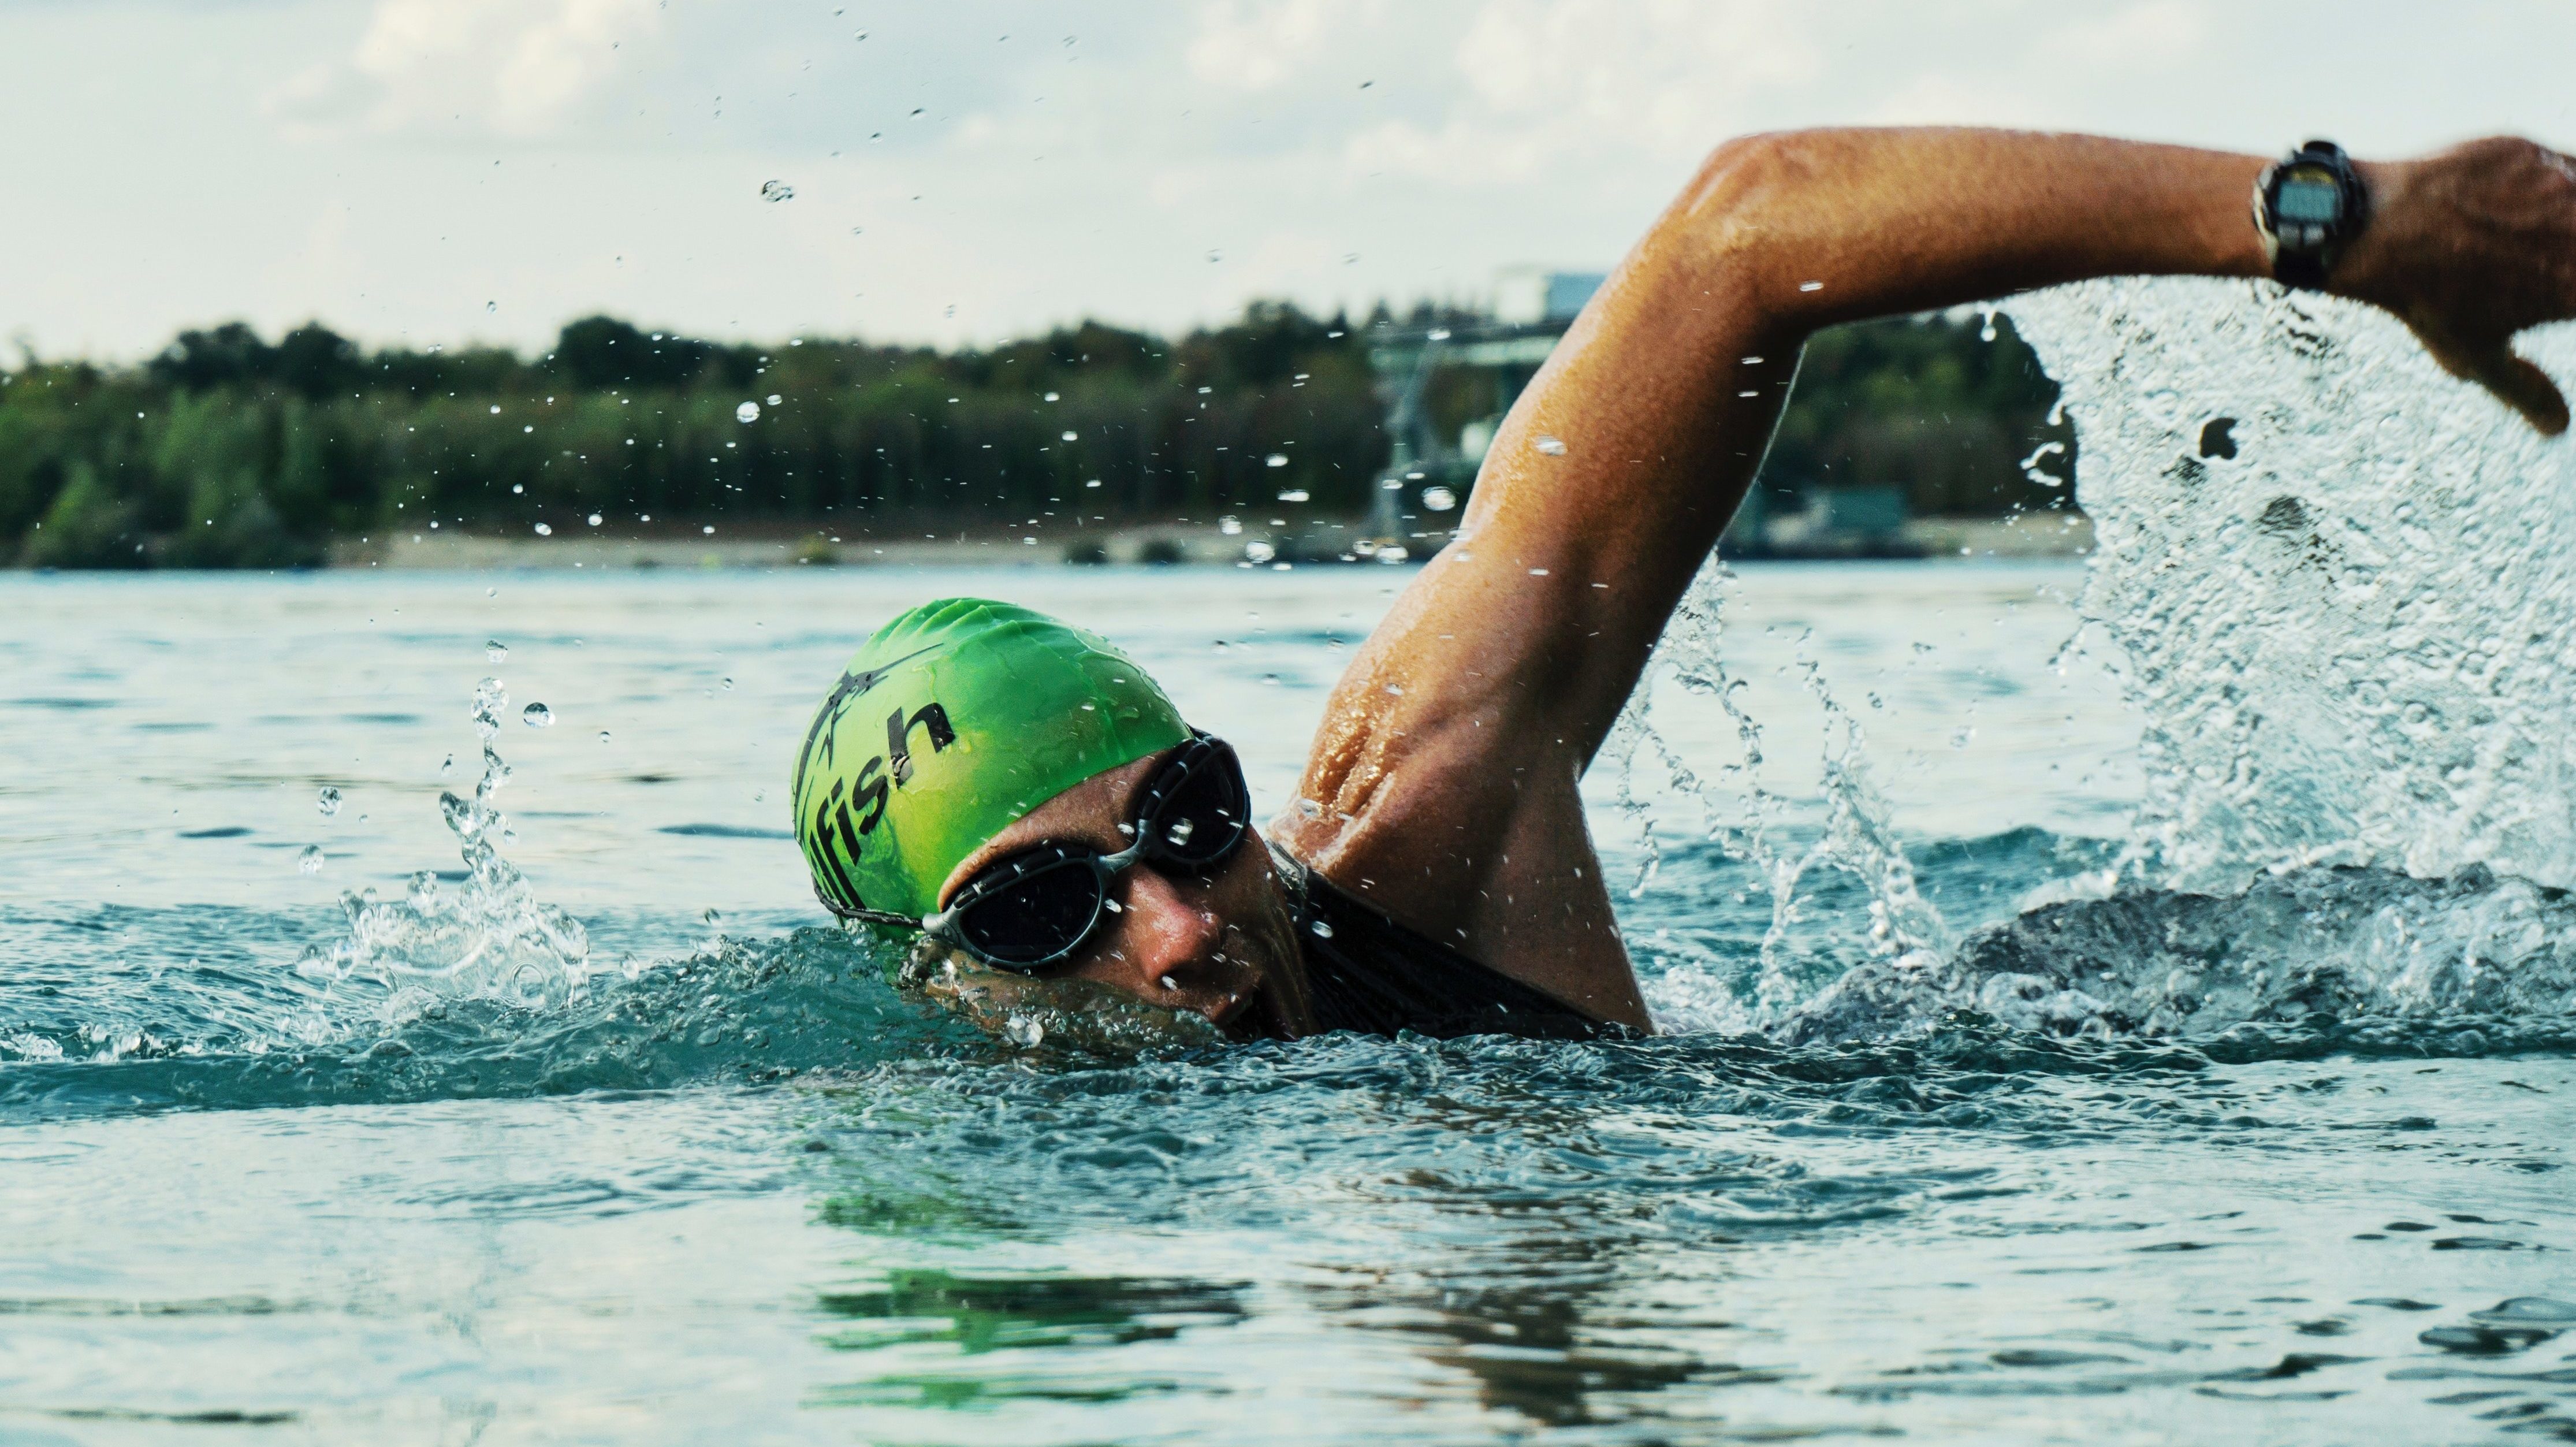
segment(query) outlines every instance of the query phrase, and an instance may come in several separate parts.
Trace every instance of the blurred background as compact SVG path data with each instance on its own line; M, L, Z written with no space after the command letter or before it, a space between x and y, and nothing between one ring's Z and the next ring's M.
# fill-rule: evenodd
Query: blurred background
M1640 3L1636 0L1244 0L1202 4L747 4L660 0L0 1L0 121L20 142L0 184L0 560L58 568L821 564L920 561L1292 563L1416 558L1443 539L1497 420L1585 296L1716 140L1752 129L1827 123L1959 122L2088 129L2269 153L2322 133L2365 153L2405 153L2500 129L2567 139L2570 108L2551 59L2576 49L2576 12L2521 4L1896 3ZM1816 341L1766 473L1727 543L1740 556L1829 557L2081 553L2090 535L2066 494L2074 441L2011 324L1961 313L1847 329Z

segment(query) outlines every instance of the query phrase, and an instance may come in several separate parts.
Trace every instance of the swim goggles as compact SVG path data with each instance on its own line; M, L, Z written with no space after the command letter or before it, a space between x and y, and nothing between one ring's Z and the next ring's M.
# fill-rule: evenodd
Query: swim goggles
M1043 842L996 860L967 879L941 912L922 917L834 906L836 915L920 930L995 969L1035 974L1078 956L1121 905L1110 898L1111 879L1140 861L1188 878L1209 875L1233 853L1250 830L1248 789L1237 756L1225 741L1196 731L1146 782L1131 820L1120 828L1135 842L1112 854L1078 842Z

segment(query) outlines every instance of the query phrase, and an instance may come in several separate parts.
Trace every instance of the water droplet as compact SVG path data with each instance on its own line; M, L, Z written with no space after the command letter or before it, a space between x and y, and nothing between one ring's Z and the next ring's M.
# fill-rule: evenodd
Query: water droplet
M1013 1015L1008 1018L1006 1033L1009 1039L1025 1048L1034 1048L1042 1042L1045 1032L1044 1025L1033 1016L1023 1015Z
M782 180L773 179L764 183L759 192L764 200L774 203L784 202L792 199L795 194L793 186Z
M1567 454L1567 446L1563 441L1552 435L1542 434L1536 440L1535 445L1538 451L1548 456L1562 456Z
M1240 534L1242 530L1242 525L1239 519L1231 515L1221 517L1218 524L1220 533L1227 536L1235 536Z
M1078 435L1075 431L1069 430L1061 432L1060 440L1064 442L1072 442L1078 440Z
M307 876L316 875L323 869L326 859L324 852L318 845L308 845L297 855L297 865L300 873Z
M611 733L607 730L601 730L598 736L599 742L606 744L611 741Z
M1257 539L1245 545L1245 557L1250 561L1257 564L1270 562L1276 555L1276 548L1267 541Z
M503 409L497 404L494 404L489 407L489 415L499 415Z
M521 715L523 723L532 728L550 727L555 721L554 716L549 708L541 702L532 702L523 710Z
M730 677L726 677L721 680L722 688L730 692L735 686L734 680Z
M549 524L541 522L535 524L533 530L539 536L551 536L552 530Z
M317 808L323 816L334 816L340 811L343 798L342 792L336 787L325 786L319 790L317 798Z
M1221 262L1223 258L1221 250L1212 250L1207 253L1207 261L1212 264Z
M1451 336L1451 331L1445 328L1433 328L1426 333L1426 340L1433 342L1447 341Z
M711 906L705 908L702 913L702 922L710 926L720 926L722 922L722 916L719 910Z
M776 407L782 403L782 396L779 394L768 394L765 399L767 406Z
M595 527L600 526L603 520L602 515L595 512L588 515L586 521L588 526Z
M1050 390L1043 395L1043 400L1050 403L1057 402L1060 398L1060 394Z
M737 421L744 424L755 422L761 414L760 403L750 400L745 400L734 410Z
M1299 798L1296 802L1296 808L1301 816L1311 819L1320 817L1322 812L1321 804L1310 798Z
M487 660L497 663L506 661L508 654L508 648L498 640L487 640L486 650Z
M1166 974L1160 977L1159 984L1166 992L1177 992L1179 988L1177 981L1172 975Z
M1185 817L1174 822L1167 831L1167 840L1174 847L1185 846L1195 829L1195 820Z
M487 300L486 309L487 313L497 313L497 300Z
M1426 510L1434 512L1445 512L1457 507L1457 497L1453 490L1445 486L1434 486L1424 489L1421 501Z
M1310 494L1306 489L1294 489L1280 492L1277 496L1278 501L1289 503L1304 503L1309 500Z
M1325 920L1318 918L1310 922L1310 931L1319 938L1329 938L1333 937L1334 932L1330 924Z
M1278 453L1268 454L1265 460L1265 466L1272 468L1285 468L1289 463L1289 459L1286 455Z
M1799 291L1811 293L1822 290L1824 284L1819 280L1811 280L1800 284Z

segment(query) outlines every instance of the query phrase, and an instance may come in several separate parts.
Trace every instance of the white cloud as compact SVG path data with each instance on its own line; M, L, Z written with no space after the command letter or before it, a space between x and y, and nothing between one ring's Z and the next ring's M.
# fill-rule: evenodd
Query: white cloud
M1202 11L1200 29L1185 51L1191 74L1205 84L1257 92L1272 89L1369 26L1386 9L1381 0L1257 0L1248 4L1225 0Z
M486 337L534 346L568 317L603 308L703 334L756 338L798 331L986 341L1086 315L1169 329L1236 313L1248 297L1287 295L1319 306L1478 293L1510 262L1605 265L1629 244L1711 145L1746 130L1875 120L2031 124L2265 150L2317 133L2384 155L2501 129L2576 138L2560 57L2576 49L2576 10L2509 0L2276 0L2221 9L2210 0L1067 0L835 0L300 0L23 6L0 2L0 129L41 138L0 173L8 272L49 278L0 303L0 337L23 329L43 347L141 356L181 326L243 316L270 330L316 316L369 340ZM757 199L771 176L797 184L792 204ZM172 217L186 217L189 245L168 245Z
M369 25L349 56L306 70L271 96L270 111L307 135L353 124L377 132L443 125L519 139L545 136L617 70L623 46L659 32L659 12L652 0L378 0Z
M2041 64L2089 70L2109 67L2123 69L2166 64L2194 56L2210 43L2211 18L2204 0L2140 0L2108 14L2080 20L2046 32L2032 51ZM2284 63L2298 64L2297 57L2283 57Z
M1920 75L1878 99L1855 119L1883 125L1972 125L2046 129L2059 121L2050 101L2028 87L2009 85L1990 75L1969 79L1946 71Z
M1644 126L1664 139L1678 122L1742 108L1752 92L1810 78L1819 66L1812 13L1760 0L1486 0L1459 41L1456 62L1474 95L1497 113L1536 117L1583 126Z

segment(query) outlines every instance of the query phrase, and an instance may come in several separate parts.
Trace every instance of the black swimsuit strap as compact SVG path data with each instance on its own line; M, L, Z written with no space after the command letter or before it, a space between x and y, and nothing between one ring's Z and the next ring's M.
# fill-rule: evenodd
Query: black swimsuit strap
M1441 1038L1491 1034L1557 1039L1596 1038L1627 1033L1406 927L1309 868L1274 841L1266 840L1294 913L1311 995L1322 1029L1386 1035L1409 1031Z

